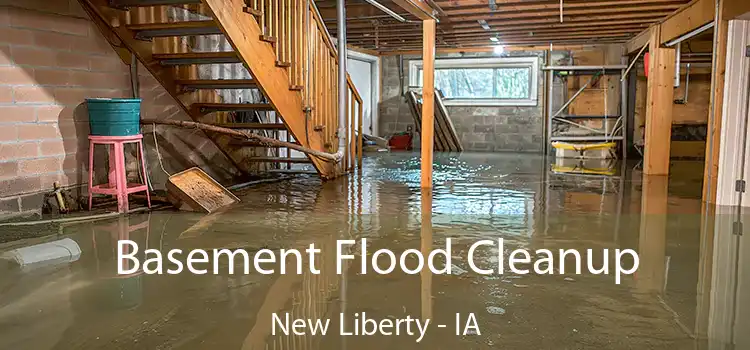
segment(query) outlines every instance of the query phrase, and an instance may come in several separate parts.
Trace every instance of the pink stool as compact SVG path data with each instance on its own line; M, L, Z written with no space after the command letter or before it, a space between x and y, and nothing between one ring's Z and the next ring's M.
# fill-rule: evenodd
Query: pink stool
M142 142L143 136L140 134L129 136L89 136L89 181L88 185L89 199L89 211L92 207L92 198L94 193L112 195L116 196L118 201L118 212L125 213L129 212L128 194L145 191L149 208L151 207L150 196L148 189L143 148ZM143 174L144 184L127 183L127 179L125 167L124 146L127 143L137 143L139 148L139 158ZM109 159L109 184L93 185L94 163L94 146L97 144L111 145Z

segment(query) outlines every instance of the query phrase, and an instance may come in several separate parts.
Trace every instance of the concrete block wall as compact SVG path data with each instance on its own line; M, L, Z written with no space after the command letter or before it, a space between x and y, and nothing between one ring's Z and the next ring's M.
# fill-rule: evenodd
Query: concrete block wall
M88 182L88 119L84 99L92 97L132 97L128 66L122 62L83 11L76 1L33 1L12 1L11 6L0 6L0 220L19 213L30 214L39 213L44 195L52 191L54 181L77 189ZM162 154L166 159L166 165L172 173L194 165L206 167L216 163L215 169L227 169L211 175L221 178L236 171L216 147L202 134L191 131L160 130ZM169 95L145 70L141 69L140 83L144 117L189 119ZM166 175L160 176L152 144L153 137L146 136L147 152L155 184L164 184ZM101 161L102 166L101 172L106 172L106 162Z
M465 150L492 152L504 151L511 152L542 152L544 145L544 109L542 105L543 83L543 71L539 70L538 105L533 107L491 106L447 106L448 111ZM412 116L405 98L401 94L401 85L405 90L408 85L408 66L410 60L420 60L421 56L403 56L402 74L399 74L399 56L385 56L381 58L382 70L382 91L379 116L380 137L388 137L394 133L406 131L410 126L415 130ZM463 54L438 54L436 58L485 57L496 57L489 53L467 53ZM513 57L530 56L542 57L543 51L512 51L504 55ZM419 138L417 133L413 143L415 148L419 148ZM540 59L540 67L544 60Z

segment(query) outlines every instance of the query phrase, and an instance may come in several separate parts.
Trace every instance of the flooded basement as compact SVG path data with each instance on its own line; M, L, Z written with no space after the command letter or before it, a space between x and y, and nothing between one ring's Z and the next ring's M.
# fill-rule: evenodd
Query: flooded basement
M750 264L750 247L743 239L741 221L731 213L701 216L700 188L703 168L700 162L674 162L672 179L643 178L635 164L584 174L573 174L536 155L486 154L436 155L434 178L436 185L432 195L420 192L419 154L395 153L366 157L362 174L325 183L311 177L261 185L237 193L242 202L225 211L211 215L161 211L99 221L38 228L48 235L0 244L0 253L23 247L69 238L82 250L75 261L22 269L0 267L0 349L468 349L750 349L750 317ZM240 273L156 275L141 274L117 275L117 240L136 241L142 249L243 249L251 253L264 249L305 248L312 242L322 251L316 262L321 274ZM507 249L633 249L641 256L638 271L616 284L614 275L574 274L478 274L468 266L466 250L476 241L503 238ZM398 254L410 249L421 251L442 247L447 237L453 240L452 274L360 273L358 260L350 261L342 274L336 274L336 240L367 238L371 251L386 247ZM363 315L374 320L432 319L422 339L413 322L410 335L403 323L398 335L340 335L341 327L351 332ZM274 335L273 313L304 319L330 319L330 330L324 335ZM487 248L477 253L483 266L497 265L497 253ZM477 329L463 330L470 313L476 316ZM18 234L2 226L0 236Z

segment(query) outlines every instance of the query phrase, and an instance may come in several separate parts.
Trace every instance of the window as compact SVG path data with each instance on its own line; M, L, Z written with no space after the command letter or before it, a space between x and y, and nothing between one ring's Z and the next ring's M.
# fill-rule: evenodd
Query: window
M536 106L538 98L537 93L538 61L537 57L516 57L514 58L485 58L443 59L435 61L435 87L443 93L446 105L508 106ZM410 86L422 86L423 78L422 61L411 61L409 65L410 73Z

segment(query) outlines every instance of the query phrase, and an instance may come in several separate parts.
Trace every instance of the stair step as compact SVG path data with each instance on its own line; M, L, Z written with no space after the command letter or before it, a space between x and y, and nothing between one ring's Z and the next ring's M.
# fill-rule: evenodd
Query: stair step
M166 66L182 65L205 64L220 64L241 63L241 60L235 51L230 51L228 52L200 52L180 53L158 54L154 54L152 57L160 62L161 65Z
M110 6L117 8L140 7L160 6L165 5L182 5L195 4L199 4L202 2L199 0L110 0Z
M257 83L252 79L216 79L212 80L179 80L175 82L185 90L210 89L252 89L257 88Z
M286 125L279 123L213 123L213 125L226 128L235 129L242 129L265 130L286 130Z
M253 162L281 163L311 163L311 160L309 158L295 157L252 157L247 159L248 161Z
M273 107L269 104L260 104L238 103L231 104L219 103L195 103L191 106L195 108L204 113L207 113L219 111L259 111L274 111Z
M271 169L267 171L268 173L285 174L301 174L314 175L318 175L318 172L314 170L310 170L290 169Z
M180 22L158 23L152 23L129 25L126 27L135 32L136 39L142 40L146 40L157 37L191 36L223 34L220 29L213 20L203 20L199 21L188 21Z

